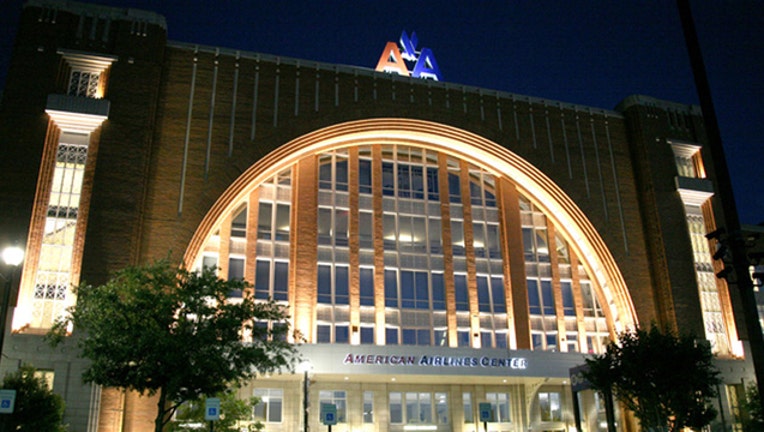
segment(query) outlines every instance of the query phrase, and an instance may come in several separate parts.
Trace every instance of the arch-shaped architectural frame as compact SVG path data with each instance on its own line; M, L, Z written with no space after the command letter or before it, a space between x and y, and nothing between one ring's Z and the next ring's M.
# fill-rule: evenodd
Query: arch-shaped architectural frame
M580 258L588 273L593 277L605 300L616 332L635 327L638 323L636 312L624 279L614 258L594 226L570 197L546 175L530 163L509 150L483 137L467 131L435 122L398 118L380 118L341 123L306 134L283 145L256 162L232 183L211 208L197 228L184 254L184 264L189 267L193 265L203 246L220 224L223 217L231 212L256 187L269 177L309 155L334 149L375 144L398 144L418 146L431 149L465 160L490 172L494 175L509 178L529 198L561 227L562 234Z

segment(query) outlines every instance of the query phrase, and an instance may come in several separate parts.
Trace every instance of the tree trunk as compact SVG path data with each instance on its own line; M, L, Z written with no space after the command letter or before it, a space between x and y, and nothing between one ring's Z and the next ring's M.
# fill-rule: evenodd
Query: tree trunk
M163 387L162 389L161 387L159 395L159 400L157 404L157 415L155 419L155 432L162 432L163 430L165 415L166 395Z

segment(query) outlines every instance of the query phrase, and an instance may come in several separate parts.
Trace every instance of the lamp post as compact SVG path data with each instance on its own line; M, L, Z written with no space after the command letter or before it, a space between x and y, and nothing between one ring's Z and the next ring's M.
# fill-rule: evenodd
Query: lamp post
M10 273L7 277L3 276L5 280L5 284L3 292L1 309L0 312L0 354L1 356L4 342L9 304L10 302L10 293L12 289L12 282L15 278L16 270L23 260L24 256L24 251L19 247L13 245L2 250L2 259L5 264L12 268Z
M309 374L313 368L312 363L308 360L303 360L297 367L297 372L303 372L303 403L302 401L303 409L303 432L309 432Z

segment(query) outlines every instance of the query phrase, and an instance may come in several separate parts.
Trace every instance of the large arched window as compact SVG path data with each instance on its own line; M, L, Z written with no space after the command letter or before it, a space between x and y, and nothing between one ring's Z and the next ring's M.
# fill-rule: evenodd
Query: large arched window
M255 298L272 298L289 304L296 327L311 343L405 345L599 352L624 316L626 326L634 322L630 304L622 295L613 295L611 285L623 282L614 267L602 265L603 252L586 257L583 252L592 250L592 238L581 241L583 233L592 233L591 226L570 228L569 222L548 209L549 196L560 196L559 190L543 190L542 182L521 181L501 169L498 159L470 157L470 143L461 143L462 149L451 147L451 136L439 143L437 134L422 142L421 132L411 138L367 137L338 145L336 141L317 139L312 148L298 145L291 154L281 150L282 160L256 174L254 179L240 178L226 202L220 202L197 233L201 247L187 255L189 264L218 266L224 278L243 277L252 283ZM596 235L593 241L600 248L602 243ZM213 226L205 236L203 226Z

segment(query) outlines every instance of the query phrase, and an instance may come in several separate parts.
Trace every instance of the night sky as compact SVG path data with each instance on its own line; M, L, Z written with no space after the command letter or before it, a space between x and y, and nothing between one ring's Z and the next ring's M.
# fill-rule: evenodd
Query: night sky
M387 41L397 41L402 31L416 31L420 46L432 49L445 81L611 110L628 95L641 94L686 104L698 104L697 96L675 1L669 0L556 0L435 1L365 0L347 1L173 0L88 0L84 2L155 11L166 16L170 40L332 63L374 68ZM764 223L764 71L764 2L757 0L693 0L692 7L717 112L742 224ZM23 0L0 0L0 90L4 86L6 70Z

